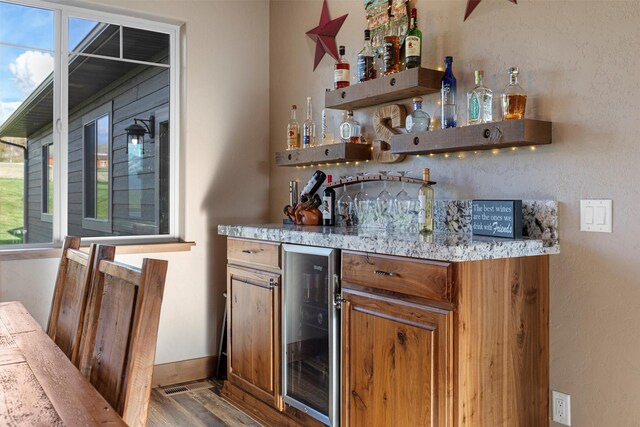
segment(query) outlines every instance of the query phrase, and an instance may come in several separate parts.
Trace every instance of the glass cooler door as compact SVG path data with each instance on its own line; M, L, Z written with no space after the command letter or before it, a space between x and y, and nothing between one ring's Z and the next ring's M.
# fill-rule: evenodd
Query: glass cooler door
M337 284L337 268L338 250L285 244L283 248L284 255L282 324L283 328L283 400L288 404L331 426L337 426L339 422L339 371L338 367L339 333L339 323L336 310L333 303Z

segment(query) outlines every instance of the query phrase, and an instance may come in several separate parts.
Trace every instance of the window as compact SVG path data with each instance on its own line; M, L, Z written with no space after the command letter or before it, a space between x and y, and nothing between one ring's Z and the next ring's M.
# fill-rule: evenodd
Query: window
M179 53L179 26L37 0L21 0L19 4L0 0L0 87L0 141L11 141L24 149L24 163L19 169L8 165L0 150L0 205L7 208L0 209L0 249L8 244L57 243L65 234L98 239L140 241L177 238L178 168L178 130L179 68L176 63ZM146 131L140 144L132 144L126 129L135 124L142 125Z
M51 216L53 213L53 143L43 143L42 148L42 180L43 178L42 187L42 207L43 221L51 221Z
M111 195L111 175L110 171L111 151L111 102L83 117L83 154L84 158L83 183L84 205L83 228L107 232L111 232Z

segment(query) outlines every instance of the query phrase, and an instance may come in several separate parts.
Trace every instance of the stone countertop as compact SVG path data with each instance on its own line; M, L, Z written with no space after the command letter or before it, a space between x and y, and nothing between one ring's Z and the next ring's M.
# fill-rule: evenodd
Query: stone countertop
M302 226L276 224L263 224L259 225L218 225L218 234L226 236L341 249L435 260L457 262L553 254L560 253L558 240L526 239L507 239L479 236L463 233L436 232L430 235L422 235L416 231L402 231L345 227Z

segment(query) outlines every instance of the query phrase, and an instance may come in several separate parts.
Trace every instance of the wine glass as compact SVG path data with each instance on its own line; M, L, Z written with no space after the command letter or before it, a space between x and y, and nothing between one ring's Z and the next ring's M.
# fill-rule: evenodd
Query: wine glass
M376 202L377 224L382 227L388 226L390 222L390 216L392 209L393 202L393 198L387 189L387 182L386 177L389 172L387 171L379 171L383 178L383 189L378 195Z
M355 175L357 175L360 182L360 189L358 193L354 196L355 216L356 224L359 226L367 226L371 225L372 221L372 213L370 207L372 203L372 200L370 196L366 191L364 187L364 180L365 172L359 172Z
M354 215L354 202L350 195L346 192L346 183L343 183L343 190L341 195L336 204L336 221L338 226L344 227L353 225ZM348 178L345 176L341 176L340 179L342 180Z
M405 188L406 183L402 179L411 171L397 171L401 178L401 191L399 191L395 197L394 204L393 219L394 217L394 226L401 228L408 228L411 224L411 203L413 199L410 197Z

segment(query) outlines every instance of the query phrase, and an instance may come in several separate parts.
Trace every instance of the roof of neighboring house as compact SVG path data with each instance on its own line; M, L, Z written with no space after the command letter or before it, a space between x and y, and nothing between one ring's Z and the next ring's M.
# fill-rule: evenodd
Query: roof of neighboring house
M140 65L136 63L85 56L70 55L69 66L69 108L70 112L103 89ZM28 137L52 122L53 116L53 72L25 99L25 100L16 110L0 127L0 137ZM123 27L123 50L125 58L151 62L167 53L169 35L149 31ZM118 58L120 50L120 25L98 24L92 30L73 51Z

